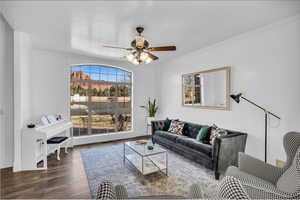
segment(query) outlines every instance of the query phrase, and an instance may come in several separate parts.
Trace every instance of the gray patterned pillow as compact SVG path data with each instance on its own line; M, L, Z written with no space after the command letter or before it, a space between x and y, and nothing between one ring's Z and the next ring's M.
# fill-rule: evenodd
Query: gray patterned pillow
M97 194L97 199L103 199L101 200L112 199L116 199L116 195L111 181L103 181L99 186Z
M215 138L223 136L228 134L226 130L218 127L214 124L213 125L211 128L210 142L209 140L210 144L213 144L215 139Z
M180 135L184 134L183 133L183 131L184 125L185 123L183 122L172 120L172 121L169 128L168 132L174 133Z

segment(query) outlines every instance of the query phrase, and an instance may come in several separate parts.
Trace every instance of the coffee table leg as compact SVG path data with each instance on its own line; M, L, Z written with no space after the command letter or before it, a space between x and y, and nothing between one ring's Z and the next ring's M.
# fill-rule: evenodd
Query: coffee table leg
M166 151L165 155L166 153L166 158L165 162L166 166L166 176L168 176L168 155Z
M125 143L123 143L123 163L125 166Z
M142 173L144 176L144 158L145 157L141 156L142 160Z

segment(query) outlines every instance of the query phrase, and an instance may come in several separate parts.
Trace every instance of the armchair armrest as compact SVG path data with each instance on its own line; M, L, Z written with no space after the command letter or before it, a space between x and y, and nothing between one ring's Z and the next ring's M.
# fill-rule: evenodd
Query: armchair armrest
M221 199L250 199L247 193L238 179L235 178L230 176L227 176L223 178L219 185L218 193L218 197Z
M153 136L156 130L163 130L165 120L156 120L158 121L153 121L151 122L152 136Z
M239 168L240 170L252 175L253 175L262 179L270 182L274 184L276 184L276 183L278 179L282 174L283 173L283 169L279 168L264 162L246 154L240 152L239 155Z
M105 180L107 181L104 181L99 185L97 193L96 199L104 200L109 199L116 199L116 196L115 189L114 189L111 181Z
M238 153L240 152L244 152L246 143L247 135L246 133L241 133L235 132L237 133L232 133L221 137L217 137L213 145L212 159L214 163L215 172L222 171L226 171L227 167L232 165L237 167L238 163Z

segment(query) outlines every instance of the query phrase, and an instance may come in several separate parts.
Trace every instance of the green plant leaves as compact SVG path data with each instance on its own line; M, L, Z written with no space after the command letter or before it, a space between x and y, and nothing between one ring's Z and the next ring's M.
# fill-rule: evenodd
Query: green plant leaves
M140 106L140 107L145 109L148 113L148 116L151 117L155 117L156 112L157 114L158 106L155 98L152 103L150 98L149 97L147 104L147 106Z

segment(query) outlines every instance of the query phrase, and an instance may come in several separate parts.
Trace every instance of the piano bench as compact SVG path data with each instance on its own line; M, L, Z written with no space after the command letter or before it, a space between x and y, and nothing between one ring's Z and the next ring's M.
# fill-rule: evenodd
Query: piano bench
M69 138L67 137L54 137L52 138L51 138L47 140L47 144L57 144L61 143Z
M67 151L68 145L66 143L70 142L68 137L54 137L52 138L51 138L47 140L48 148L48 153L57 151L57 160L60 160L60 150L61 146L65 144L66 144L65 146L65 152L68 153Z

